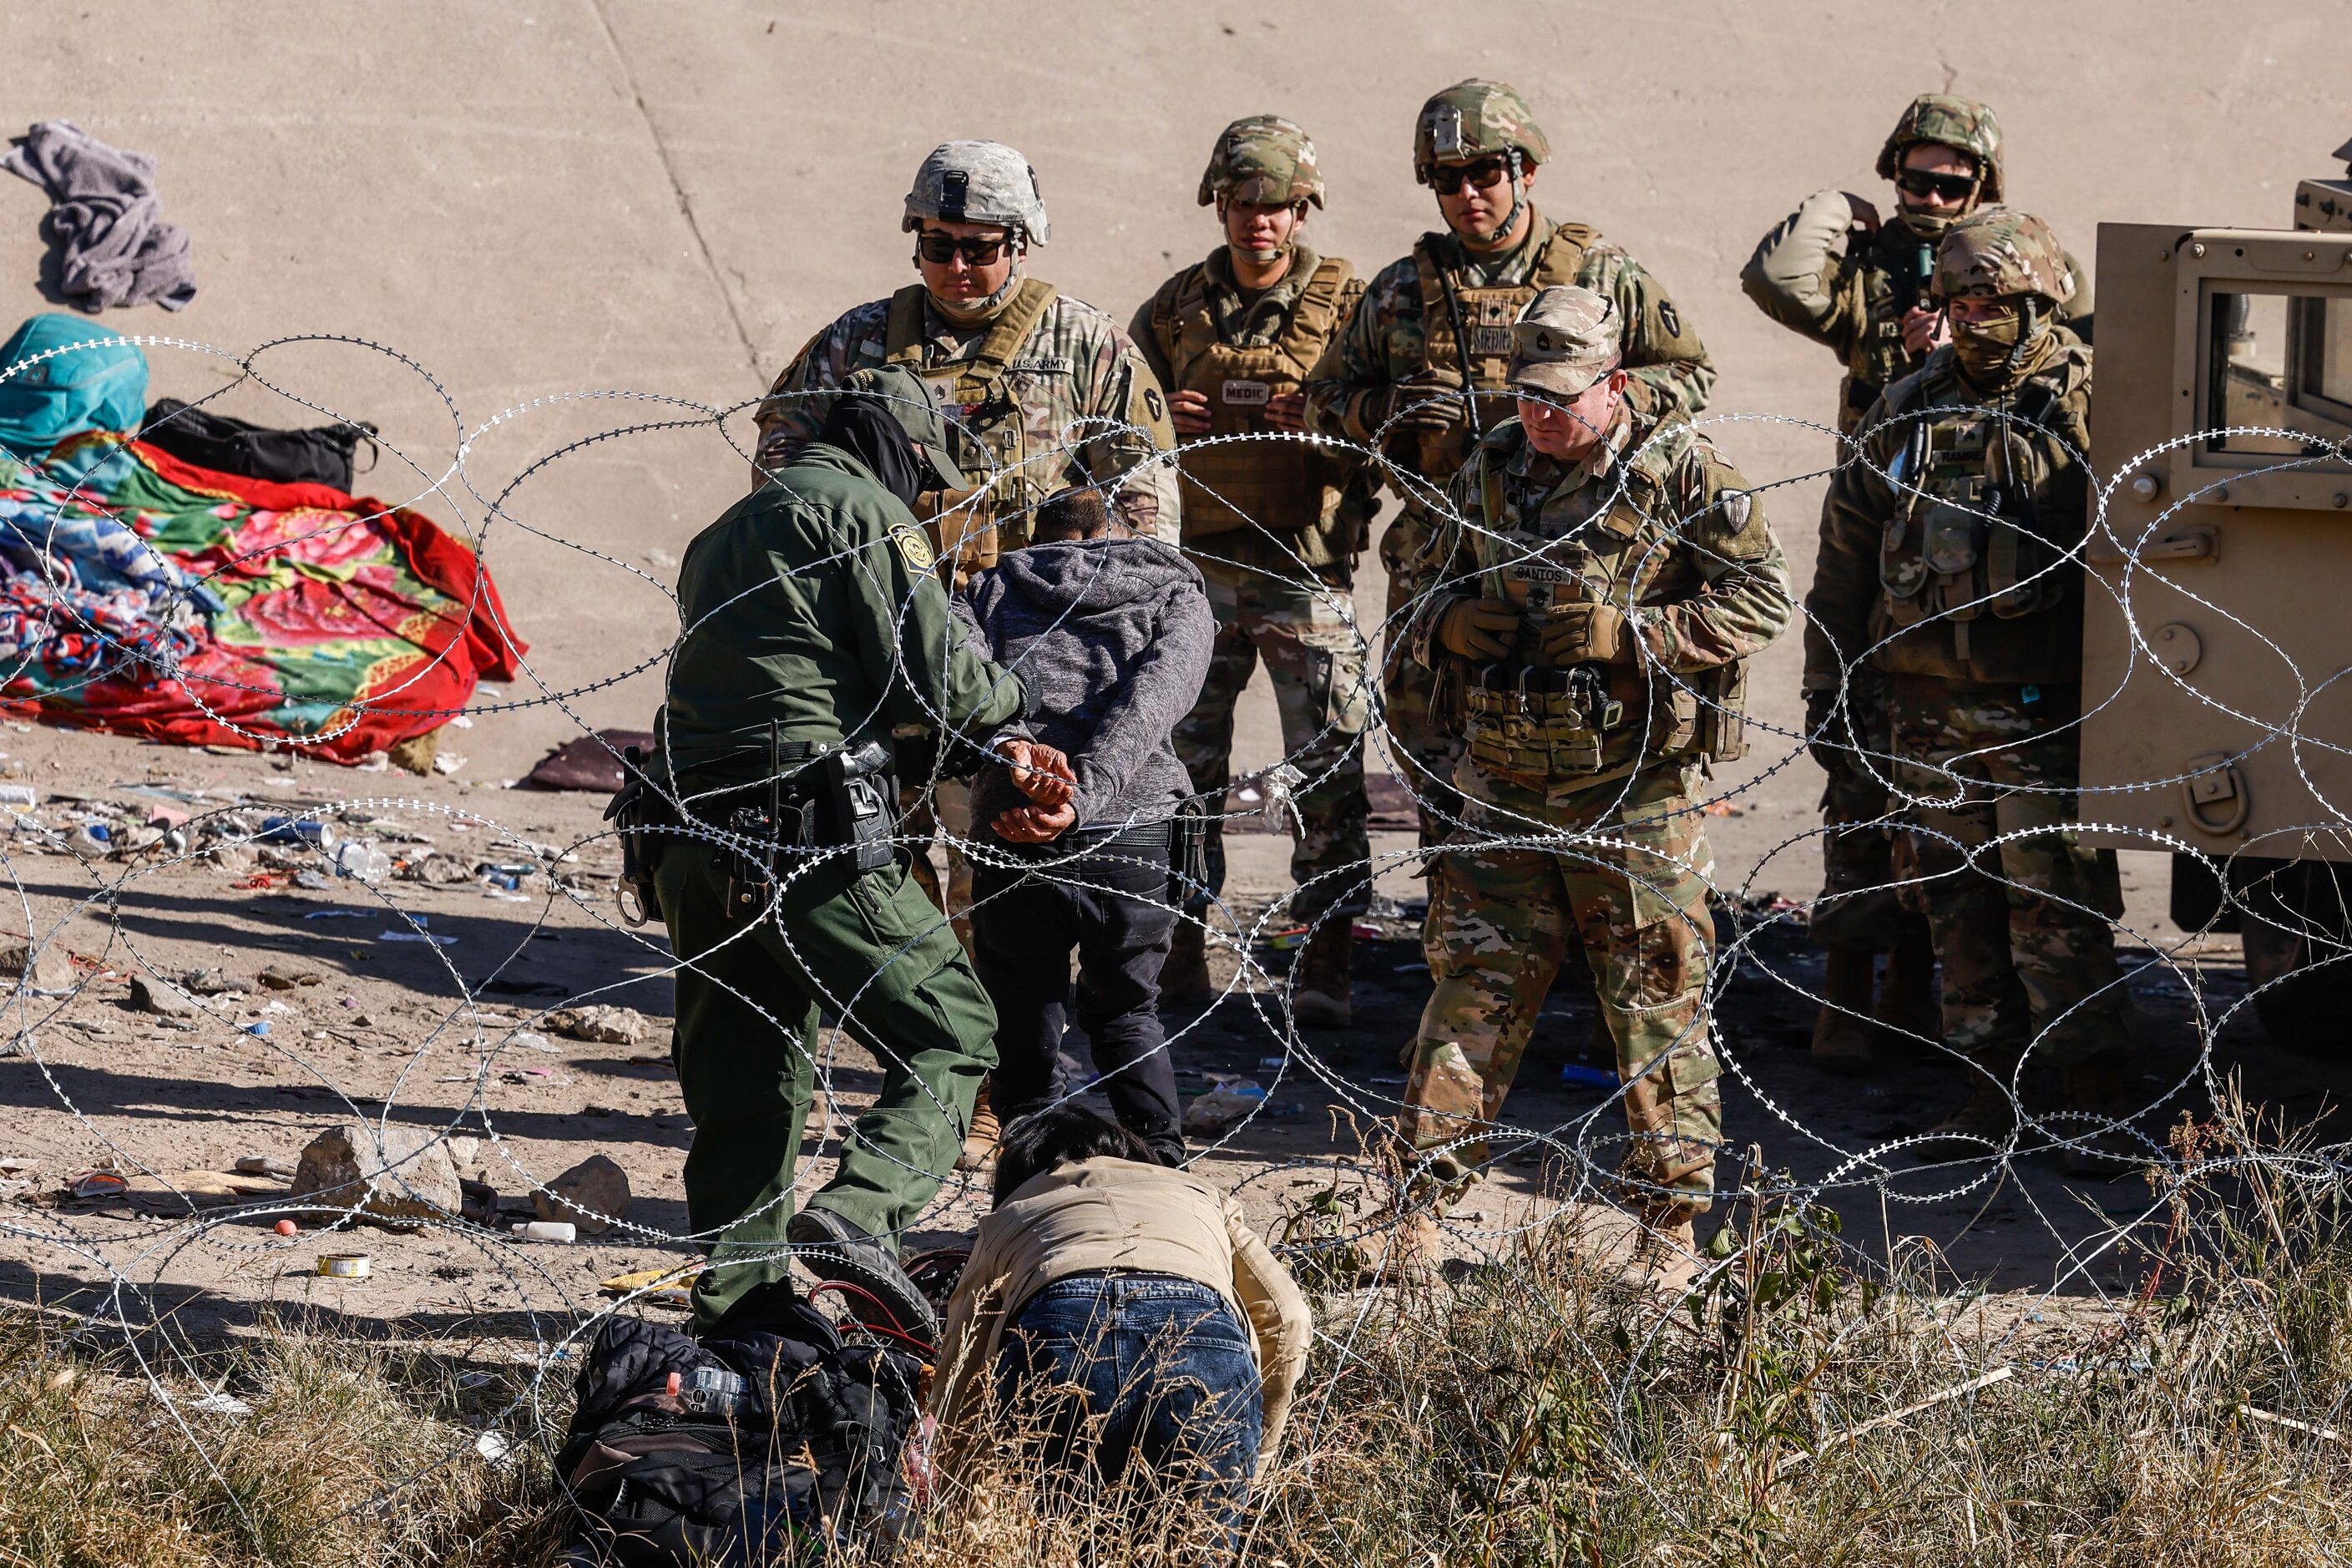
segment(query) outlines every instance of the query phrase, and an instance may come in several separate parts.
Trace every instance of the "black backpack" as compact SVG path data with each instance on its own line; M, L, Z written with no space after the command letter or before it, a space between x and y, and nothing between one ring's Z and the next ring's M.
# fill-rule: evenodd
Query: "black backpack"
M615 1317L596 1332L577 1378L577 1404L555 1470L581 1513L581 1524L562 1560L567 1568L723 1568L822 1561L829 1547L871 1531L902 1497L900 1452L919 1416L919 1360L894 1347L845 1344L829 1321L779 1281L749 1293L701 1342L663 1324Z
M139 438L185 462L218 472L282 483L318 483L349 494L353 478L353 453L361 440L369 440L373 453L377 426L363 421L297 430L269 428L190 405L180 399L160 399L148 409Z

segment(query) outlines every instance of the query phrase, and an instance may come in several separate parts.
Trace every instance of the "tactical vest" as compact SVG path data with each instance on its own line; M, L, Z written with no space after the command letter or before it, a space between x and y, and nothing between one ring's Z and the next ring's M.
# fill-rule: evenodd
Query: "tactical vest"
M950 363L931 363L926 334L928 293L919 283L895 292L886 324L885 363L906 365L938 389L950 417L952 455L968 477L989 487L985 498L928 522L937 550L952 555L960 574L986 569L998 560L1001 531L1014 549L1026 542L1030 514L1035 504L1062 487L1060 468L1032 467L1033 455L1042 465L1052 458L1030 451L1027 411L1013 395L1006 375L1057 295L1053 284L1024 278L991 326L974 355Z
M2084 498L2043 495L2061 438L2082 454L2088 441L2073 411L2061 406L2066 377L2044 373L2008 399L2006 421L1995 406L1974 405L1927 408L1927 375L1914 376L1889 394L1890 416L1916 416L1889 468L1897 502L1882 532L1879 572L1889 622L1897 631L1934 618L1951 623L1958 658L1969 659L1969 625L1989 612L1998 621L2019 621L2054 610L2079 592L2080 574L2062 564L2085 528Z
M1518 315L1543 288L1574 284L1587 251L1601 239L1599 231L1580 224L1560 224L1546 239L1527 281L1514 286L1461 288L1437 260L1435 247L1444 237L1425 233L1413 247L1422 310L1423 371L1459 375L1473 395L1505 390L1513 345L1512 327ZM1440 485L1446 483L1467 458L1475 437L1508 416L1502 404L1494 398L1474 396L1465 421L1441 430L1419 432L1415 471Z
M1847 373L1839 420L1841 434L1852 434L1862 417L1887 387L1919 367L1922 356L1912 354L1903 340L1902 319L1908 310L1927 300L1926 286L1914 287L1899 279L1896 271L1911 259L1906 253L1913 247L1882 228L1868 246L1856 247L1848 264L1857 298L1859 326L1845 353Z
M1264 411L1274 397L1298 391L1340 325L1339 302L1354 273L1349 262L1324 258L1292 307L1289 323L1275 344L1246 348L1222 341L1203 266L1192 268L1168 310L1155 308L1150 324L1174 374L1173 388L1204 393L1209 405L1211 426L1204 435L1181 437L1182 538L1188 542L1252 525L1274 533L1297 532L1323 520L1333 465L1320 457L1311 441L1290 433L1270 441L1223 441L1195 447L1208 438L1273 432Z
M1744 733L1745 663L1739 661L1693 676L1644 675L1640 666L1586 665L1567 670L1496 664L1461 670L1463 735L1468 755L1482 772L1530 790L1549 792L1564 784L1593 784L1668 762L1735 759L1747 753ZM1649 430L1629 441L1623 484L1582 526L1550 538L1514 519L1504 497L1503 448L1490 444L1481 450L1480 491L1484 527L1467 539L1483 597L1508 603L1522 611L1519 647L1533 647L1545 612L1553 604L1604 603L1631 611L1633 578L1643 559L1665 542L1664 520L1674 515L1666 484L1677 455L1654 443L1634 455Z

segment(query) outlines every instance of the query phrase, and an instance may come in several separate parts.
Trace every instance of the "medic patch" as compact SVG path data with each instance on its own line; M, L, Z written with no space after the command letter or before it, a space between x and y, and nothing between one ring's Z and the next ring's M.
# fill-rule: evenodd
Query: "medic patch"
M892 542L909 568L918 573L928 572L934 566L937 557L929 540L918 529L903 524L891 526L889 532Z
M1221 402L1230 405L1265 405L1270 402L1271 384L1262 380L1224 379L1221 387Z

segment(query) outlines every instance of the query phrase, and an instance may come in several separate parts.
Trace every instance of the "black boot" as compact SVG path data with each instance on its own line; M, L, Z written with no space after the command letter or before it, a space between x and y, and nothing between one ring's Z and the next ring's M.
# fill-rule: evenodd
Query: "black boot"
M941 1325L929 1300L901 1268L894 1247L831 1210L812 1205L794 1215L786 1227L795 1260L819 1279L849 1287L851 1316L912 1337L927 1346L938 1345Z

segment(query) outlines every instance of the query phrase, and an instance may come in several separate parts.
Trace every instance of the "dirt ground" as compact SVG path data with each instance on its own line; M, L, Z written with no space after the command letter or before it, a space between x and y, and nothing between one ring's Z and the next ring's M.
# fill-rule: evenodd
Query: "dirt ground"
M2011 4L1916 6L1895 27L1878 8L1810 4L1732 13L1680 0L1625 16L1591 5L1106 8L1055 1L982 16L926 0L840 8L637 0L380 4L356 26L300 5L88 4L1 5L18 108L159 155L166 214L194 232L200 295L185 313L118 312L106 324L155 337L153 395L195 397L236 377L236 358L293 333L343 335L268 349L253 365L286 393L383 426L387 452L360 488L415 504L478 542L533 652L525 679L475 702L458 776L424 779L13 729L2 745L61 827L84 800L220 810L332 805L388 847L509 864L593 838L601 799L499 788L583 727L645 724L677 617L667 591L684 543L741 489L742 406L823 321L910 277L896 215L908 170L939 139L989 135L1022 145L1039 166L1056 235L1034 268L1120 318L1216 237L1191 196L1209 139L1234 115L1276 108L1315 132L1333 193L1310 237L1370 271L1432 221L1405 166L1411 115L1423 95L1465 74L1505 75L1528 91L1560 153L1537 196L1549 213L1596 221L1664 279L1716 354L1717 437L1760 488L1803 579L1834 368L1740 298L1735 274L1757 236L1821 184L1869 191L1878 139L1913 92L1945 89L1992 99L2009 129L2011 188L2086 257L2103 219L2271 225L2345 133L2337 50L2352 9L2340 0L2202 8L2103 0L2067 12ZM265 1301L299 1300L352 1321L527 1341L562 1333L603 1278L682 1258L678 1163L689 1135L664 1057L669 994L661 943L614 923L604 844L500 898L479 882L258 887L211 863L89 862L5 841L20 899L8 923L73 953L78 992L10 1003L24 1047L0 1064L15 1194L0 1204L0 1292L16 1300L240 1325ZM2147 1206L2138 1184L2068 1182L2038 1158L1979 1184L1870 1151L1927 1125L1958 1082L1945 1068L1900 1060L1864 1081L1824 1076L1803 1052L1818 971L1784 921L1743 923L1721 1012L1733 1137L1803 1180L1827 1177L1857 1249L1930 1237L1957 1277L2086 1296L2122 1278L2095 1240ZM58 1201L62 1180L100 1162L165 1176L294 1153L321 1126L389 1108L390 1120L482 1140L465 1170L511 1196L593 1152L619 1161L635 1190L627 1229L568 1247L455 1230L364 1236L375 1269L364 1283L312 1279L310 1262L344 1238L275 1236L268 1205L227 1224L146 1198ZM1411 877L1389 860L1386 916L1358 945L1355 1027L1286 1043L1241 995L1176 1036L1185 1069L1271 1079L1267 1108L1208 1160L1275 1226L1355 1148L1330 1113L1382 1114L1427 984L1410 921ZM1729 812L1709 821L1727 899L1759 908L1818 889L1813 765L1785 738L1798 711L1793 635L1756 669L1757 752L1721 779ZM2137 978L2149 1100L2201 1107L2193 1004L2223 1012L2243 988L2231 944L2212 939ZM1521 1127L1607 1135L1614 1114L1558 1077L1587 1047L1590 1001L1559 987L1508 1112ZM2304 1117L2343 1089L2336 1065L2281 1053L2238 1015L2207 1063ZM130 1010L128 976L217 968L245 981L270 963L314 972L319 983L214 1000L184 1030ZM45 308L35 188L0 178L0 322ZM635 1007L653 1022L636 1045L517 1044L541 1009L585 1000ZM1465 1255L1507 1236L1547 1177L1532 1150L1467 1206ZM2126 856L2131 963L2173 948L2158 859ZM1234 900L1247 911L1280 890L1278 841L1236 837ZM1241 763L1263 766L1280 750L1263 681L1244 708ZM276 424L316 421L282 395L247 382L216 406ZM854 1110L872 1065L845 1045L833 1059L835 1104ZM1370 629L1385 587L1368 556L1356 596ZM941 1207L933 1235L971 1220L968 1193Z

